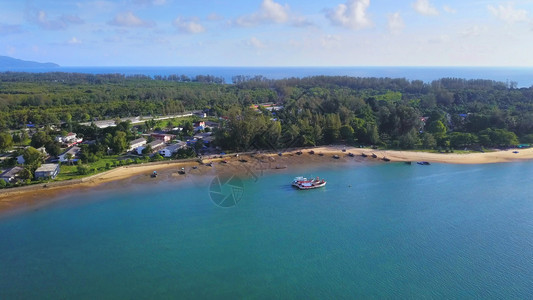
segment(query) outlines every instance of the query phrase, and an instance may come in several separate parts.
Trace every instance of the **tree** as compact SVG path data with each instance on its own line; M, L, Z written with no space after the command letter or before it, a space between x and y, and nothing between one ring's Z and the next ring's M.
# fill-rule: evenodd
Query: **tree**
M148 155L152 153L153 151L151 145L147 145L143 148L142 153L144 155Z
M61 154L61 144L57 142L53 141L50 141L45 144L45 146L46 152L50 155L56 157L60 154Z
M22 153L25 163L25 165L28 166L34 170L38 168L42 164L43 158L43 154L39 151L33 147L30 146L25 149L24 148L23 155Z
M31 142L31 146L35 148L39 148L42 147L52 140L50 136L44 131L39 131L32 136Z
M422 147L425 149L434 149L437 145L436 141L432 134L428 132L424 132L421 136Z
M6 132L2 132L1 134L0 132L0 152L3 152L9 149L13 146L13 138L10 134Z
M125 152L128 148L128 143L126 137L126 133L121 131L117 131L113 137L112 140L110 147L114 152L114 153L119 154Z
M33 179L33 174L34 170L30 167L28 166L26 166L18 174L21 179L29 180Z
M340 129L340 135L341 139L345 140L347 143L351 144L354 140L354 129L349 125L342 125Z
M71 159L72 161L73 155L71 153L67 153L66 152L65 157L67 160L70 166L71 163Z

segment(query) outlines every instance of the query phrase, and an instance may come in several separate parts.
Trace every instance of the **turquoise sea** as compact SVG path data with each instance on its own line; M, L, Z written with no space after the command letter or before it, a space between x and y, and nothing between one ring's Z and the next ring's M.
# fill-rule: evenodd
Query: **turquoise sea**
M180 183L175 178L159 179L139 184L114 184L61 196L45 205L18 212L4 213L0 216L0 299L80 299L195 298L224 299L247 298L271 299L277 298L320 299L345 298L434 299L530 299L533 294L533 161L501 164L473 165L433 164L429 166L391 164L334 163L326 167L312 167L265 172L254 171L252 177L231 180L228 185L219 186L216 177L188 178ZM324 189L298 192L289 185L292 178L299 175L326 177L329 183ZM218 207L211 199L214 194L233 195L237 206Z

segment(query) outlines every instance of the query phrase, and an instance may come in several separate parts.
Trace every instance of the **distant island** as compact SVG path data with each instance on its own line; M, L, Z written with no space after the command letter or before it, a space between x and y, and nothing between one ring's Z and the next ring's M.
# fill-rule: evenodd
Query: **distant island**
M59 65L54 63L46 62L48 63L43 63L32 61L27 61L6 56L0 56L0 70L14 69L25 68L52 68L59 67Z

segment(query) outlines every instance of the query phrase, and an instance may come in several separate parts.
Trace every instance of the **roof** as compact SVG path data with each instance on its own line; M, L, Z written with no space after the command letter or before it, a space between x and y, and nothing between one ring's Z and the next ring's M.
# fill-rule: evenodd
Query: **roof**
M37 168L35 172L51 172L55 171L58 167L60 165L56 164L44 164L42 165L38 169Z
M155 140L148 144L148 146L149 144L152 148L161 146L165 145L165 142L162 140Z
M181 142L174 144L170 145L164 149L170 150L168 151L173 152L178 149L186 145L186 143L182 142Z
M134 140L130 142L130 145L138 144L139 143L146 142L146 139L142 138L140 138L135 140Z
M62 154L60 155L65 155L70 153L70 154L74 155L78 153L81 149L80 147L74 146L72 147L68 150Z
M6 170L6 171L1 174L0 175L1 178L9 178L13 177L21 171L24 169L21 167L16 166L16 167L11 168Z

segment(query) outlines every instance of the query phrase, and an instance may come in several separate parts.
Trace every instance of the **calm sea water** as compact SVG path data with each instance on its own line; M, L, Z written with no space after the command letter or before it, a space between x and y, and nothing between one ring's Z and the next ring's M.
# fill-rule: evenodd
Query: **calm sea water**
M533 162L504 164L408 166L404 164L356 165L334 165L321 168L260 175L234 183L234 188L213 189L209 180L178 184L173 180L146 183L123 189L103 189L69 195L38 209L0 217L0 299L23 299L46 298L54 299L145 298L304 298L359 298L528 299L533 293L533 199L531 195ZM329 180L326 188L310 191L296 191L288 185L296 175L323 176ZM240 200L236 207L222 208L210 201L210 190L225 194L234 192Z
M409 80L420 80L427 82L442 78L486 79L504 82L517 82L517 87L529 87L533 85L533 68L501 67L61 67L49 69L45 68L30 69L32 68L16 69L11 71L40 72L73 72L95 74L116 73L128 75L142 74L148 76L182 74L191 77L198 75L211 75L224 78L226 83L232 83L232 77L238 75L252 76L261 75L270 79L280 79L294 77L303 77L323 75L333 76L376 77L405 78Z

